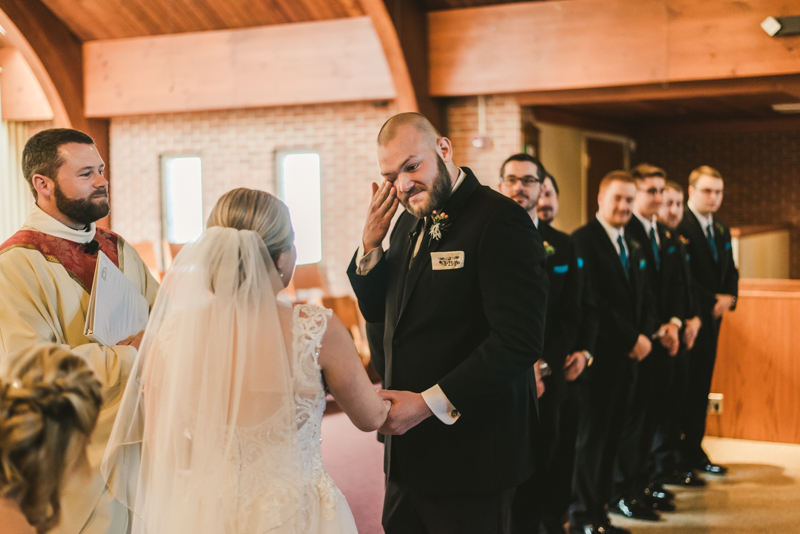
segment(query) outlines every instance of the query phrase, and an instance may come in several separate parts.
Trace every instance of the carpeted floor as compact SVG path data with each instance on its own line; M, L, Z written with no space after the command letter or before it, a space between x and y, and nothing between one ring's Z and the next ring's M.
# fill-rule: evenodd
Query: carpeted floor
M353 425L343 412L324 416L322 424L322 449L323 459L326 469L347 499L357 523L359 534L383 534L381 523L381 516L384 494L383 445L377 441L375 432L367 433L362 432Z

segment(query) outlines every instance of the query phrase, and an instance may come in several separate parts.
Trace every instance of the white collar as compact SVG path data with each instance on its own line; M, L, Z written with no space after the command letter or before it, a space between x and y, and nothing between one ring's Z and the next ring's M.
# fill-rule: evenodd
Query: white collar
M533 218L533 222L536 228L538 229L539 227L539 221L538 214Z
M455 192L458 187L460 186L464 179L466 175L466 173L462 170L464 169L459 168L459 174L457 179L453 187L451 192Z
M704 233L705 233L709 225L713 227L713 214L709 213L708 216L704 216L699 213L695 208L690 199L686 204L698 220Z
M88 243L94 239L96 232L96 223L90 223L88 231L76 230L69 227L60 222L43 211L38 205L34 204L28 217L23 225L22 229L34 230L60 238L83 244Z
M649 221L634 211L633 213L642 225L644 228L645 233L649 236L650 234L650 229L656 226L653 221Z
M600 222L603 227L611 240L616 246L617 242L617 237L622 236L624 241L624 227L617 229L612 226L602 218L598 212L596 215L596 219Z

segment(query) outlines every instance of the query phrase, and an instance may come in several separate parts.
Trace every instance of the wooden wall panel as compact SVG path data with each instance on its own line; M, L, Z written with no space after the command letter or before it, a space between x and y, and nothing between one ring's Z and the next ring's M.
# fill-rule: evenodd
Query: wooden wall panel
M17 121L21 122L32 121L52 120L54 116L53 111L35 75L21 53L13 48L1 48L0 53L0 101L2 108L0 114L5 121Z
M90 42L84 44L86 116L97 117L219 109L228 109L332 102L394 99L395 90L381 45L369 18L359 17L332 21L290 24L257 28Z
M760 22L768 16L796 14L796 3L785 0L645 0L634 2L627 0L556 0L436 12L430 13L431 95L448 96L571 89L792 74L800 71L800 36L771 38L760 27Z
M800 443L800 338L800 281L788 280L751 280L743 279L740 284L740 295L736 311L726 314L722 324L712 392L724 394L723 411L722 416L708 416L707 434L735 438L792 443Z

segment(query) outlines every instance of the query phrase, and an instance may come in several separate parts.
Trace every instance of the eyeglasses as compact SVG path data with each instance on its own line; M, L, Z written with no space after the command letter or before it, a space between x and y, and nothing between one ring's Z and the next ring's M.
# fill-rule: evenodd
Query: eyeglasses
M657 194L663 194L665 189L663 188L659 189L654 187L644 190L646 189L641 189L639 190L651 196L655 196Z
M542 183L542 180L537 177L529 176L517 177L512 175L507 177L502 178L503 182L511 186L516 185L519 181L524 187L529 187L536 183Z

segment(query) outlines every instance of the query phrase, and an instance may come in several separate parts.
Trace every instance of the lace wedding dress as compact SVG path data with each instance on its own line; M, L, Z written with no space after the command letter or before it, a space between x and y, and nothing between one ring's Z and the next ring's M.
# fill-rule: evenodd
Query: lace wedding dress
M110 495L130 509L132 534L356 534L355 522L344 497L324 470L320 448L320 428L326 401L318 355L331 311L316 306L297 306L292 313L292 347L287 346L276 294L284 287L261 237L251 231L212 227L196 242L186 246L176 258L162 284L124 394L102 466Z
M253 427L237 427L232 457L228 460L234 462L240 473L236 489L238 512L235 517L237 525L231 525L230 532L252 532L341 534L357 533L355 522L345 498L324 469L321 452L321 426L326 400L318 358L321 344L332 311L318 306L298 305L293 310L293 340L291 366L296 406L297 438L302 468L299 479L290 484L300 489L302 506L293 517L286 519L278 529L269 529L276 521L276 513L281 507L275 505L284 493L272 478L275 474L275 463L280 457L271 446L270 420Z

